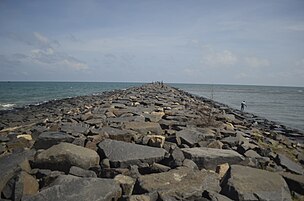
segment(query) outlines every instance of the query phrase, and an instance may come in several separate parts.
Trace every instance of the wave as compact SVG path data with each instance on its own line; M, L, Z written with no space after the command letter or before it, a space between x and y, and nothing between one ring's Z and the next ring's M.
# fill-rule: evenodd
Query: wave
M0 103L0 109L4 110L11 109L15 106L16 106L16 104L8 103Z

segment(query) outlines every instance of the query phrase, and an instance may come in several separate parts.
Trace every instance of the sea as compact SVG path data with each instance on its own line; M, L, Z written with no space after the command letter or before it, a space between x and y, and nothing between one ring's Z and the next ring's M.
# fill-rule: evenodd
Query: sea
M245 107L245 111L285 125L289 127L298 129L303 132L304 130L304 87L263 86L241 85L197 84L183 84L169 83L169 85L179 88L195 95L202 96L227 105L236 109L240 109L240 103L245 100L248 107ZM98 94L105 91L109 91L117 89L124 89L141 85L145 83L116 82L0 82L0 110L9 110L30 105L37 105L52 100L85 95Z

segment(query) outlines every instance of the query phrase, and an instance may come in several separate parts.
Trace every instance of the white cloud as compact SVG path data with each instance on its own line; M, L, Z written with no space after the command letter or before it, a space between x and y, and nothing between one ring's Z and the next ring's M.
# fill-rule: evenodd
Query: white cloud
M231 52L227 50L225 50L221 52L212 52L210 51L203 55L202 62L202 63L207 65L210 66L228 66L236 64L238 60L238 57L234 54Z
M253 57L245 57L244 60L245 65L247 65L247 66L255 68L260 67L265 67L270 66L270 61L268 59Z
M68 58L66 58L61 62L65 65L73 69L80 70L84 70L88 69L88 65L87 64L80 61L74 58L70 57Z

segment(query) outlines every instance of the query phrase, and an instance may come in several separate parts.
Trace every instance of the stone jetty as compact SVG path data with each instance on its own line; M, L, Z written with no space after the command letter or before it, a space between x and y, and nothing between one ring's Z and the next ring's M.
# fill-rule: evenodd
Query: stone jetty
M208 99L196 96L162 83L152 83L137 87L106 92L96 95L84 96L52 101L39 105L0 112L0 184L1 200L44 201L70 200L95 201L129 200L134 201L167 201L188 200L192 201L215 200L304 200L304 162L303 143L304 135L299 131L249 113L245 113Z

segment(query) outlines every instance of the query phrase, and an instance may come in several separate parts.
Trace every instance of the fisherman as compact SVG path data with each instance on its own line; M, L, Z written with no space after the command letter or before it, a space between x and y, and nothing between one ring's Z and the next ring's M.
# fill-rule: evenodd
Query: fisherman
M247 107L246 103L247 102L243 101L241 103L241 110L243 113L244 110L245 105Z

